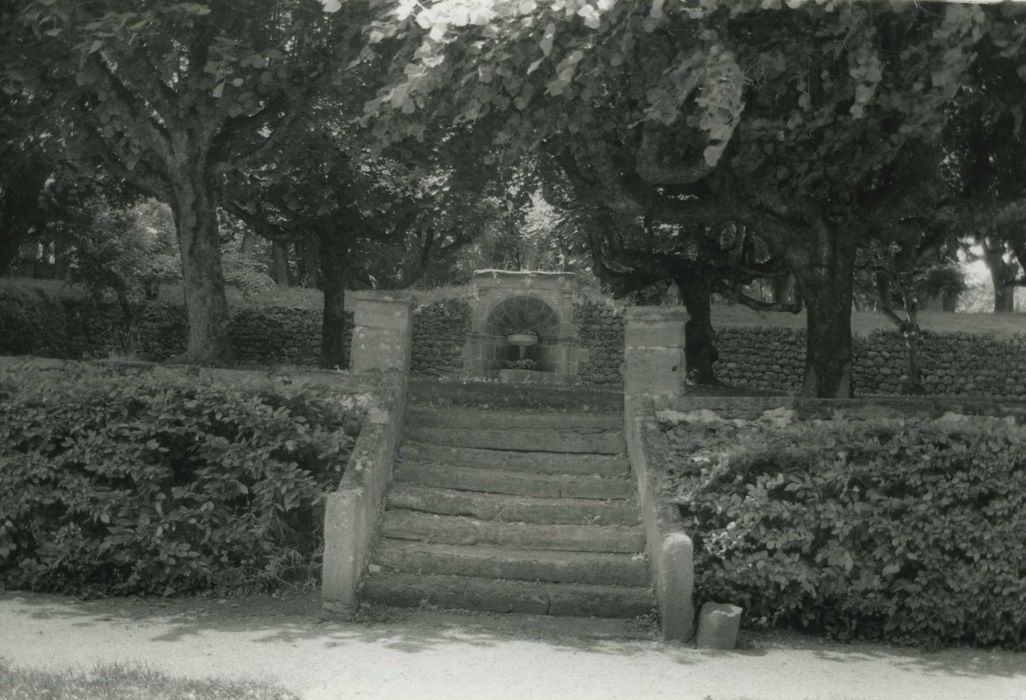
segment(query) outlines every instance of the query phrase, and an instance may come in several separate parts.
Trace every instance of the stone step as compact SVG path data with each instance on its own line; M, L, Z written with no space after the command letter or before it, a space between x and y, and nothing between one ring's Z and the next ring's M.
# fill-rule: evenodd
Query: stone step
M622 431L624 426L622 414L580 413L541 410L517 411L482 409L420 407L410 407L407 423L412 427L491 429L534 429L557 430L593 429Z
M645 548L644 532L640 526L603 526L484 521L466 517L441 515L403 510L393 509L386 511L381 527L382 534L385 538L411 540L433 543L469 545L484 543L523 549L541 549L595 552L642 553Z
M614 478L595 475L554 475L532 474L522 472L447 466L423 463L405 463L397 472L395 478L396 482L456 490L551 498L575 498L596 499L627 498L633 495L633 484L626 475Z
M655 606L654 594L650 588L515 581L458 576L407 574L392 572L377 572L366 576L361 598L380 604L405 607L435 606L445 608L508 613L521 613L587 617L632 618L651 614Z
M425 427L411 426L405 432L408 439L440 445L526 452L575 453L587 453L613 455L623 454L625 448L622 431L593 427L571 429L471 428Z
M445 446L411 440L405 440L400 450L400 459L406 462L427 462L454 466L549 474L597 474L603 476L617 476L629 474L630 468L626 457L620 455L578 454L567 453L529 452Z
M614 524L637 525L640 519L638 505L634 499L617 499L605 500L561 498L551 499L459 491L399 483L394 483L387 494L387 507L447 515L467 516L487 520L559 524Z
M373 553L373 563L389 570L423 574L459 575L486 578L630 586L647 586L650 580L648 564L644 554L632 554L554 551L550 550L516 549L481 545L470 546L427 543L382 539Z

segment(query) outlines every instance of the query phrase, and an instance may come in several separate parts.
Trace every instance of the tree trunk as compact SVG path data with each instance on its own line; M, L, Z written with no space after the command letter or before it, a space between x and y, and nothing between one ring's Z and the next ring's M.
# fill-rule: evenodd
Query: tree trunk
M849 398L853 396L852 373L852 343L851 318L853 295L853 275L857 237L853 234L820 222L812 226L813 240L790 250L789 265L795 276L796 286L806 306L807 332L806 357L801 395L807 397L836 398Z
M906 372L902 388L903 394L916 395L921 395L925 393L922 381L922 373L919 358L919 352L921 344L921 333L917 319L913 317L906 322L901 330L906 349Z
M994 291L994 302L993 311L997 313L1014 311L1014 293L1015 287L1007 283L1014 281L1019 266L1005 262L1003 246L1001 250L985 247L983 258L990 273Z
M959 290L947 289L942 292L941 297L942 310L946 312L955 312L957 309L957 305L960 294Z
M789 273L780 277L772 278L771 282L772 286L772 301L777 304L792 304L795 300L795 281L793 275Z
M279 241L271 241L271 248L272 260L270 270L270 274L277 286L289 286L290 281L289 278L288 253L286 245Z
M303 241L301 244L297 244L299 248L300 259L302 266L302 274L306 286L313 288L320 288L320 239L309 238Z
M54 259L55 269L54 267L55 279L64 281L68 279L69 261L69 246L62 241L54 240Z
M345 288L345 274L346 252L342 236L328 233L321 236L320 255L320 282L324 297L323 307L321 352L320 365L326 368L345 368L349 365L346 339Z
M230 360L231 356L228 335L228 323L229 319L220 254L216 203L213 196L214 188L206 173L196 173L203 158L186 156L178 172L173 173L171 180L173 199L171 203L182 261L183 287L188 323L188 339L186 351L182 359L188 362L206 364L221 364Z
M690 384L705 385L719 385L713 366L719 356L714 343L714 334L711 321L711 290L707 276L700 271L690 269L689 274L674 275L674 280L680 291L681 299L687 310L689 318L685 325L685 362L687 370L686 379Z

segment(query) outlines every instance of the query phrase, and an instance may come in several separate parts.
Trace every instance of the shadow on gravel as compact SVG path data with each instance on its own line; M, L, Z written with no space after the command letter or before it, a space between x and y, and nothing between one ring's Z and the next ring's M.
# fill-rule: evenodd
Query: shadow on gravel
M659 642L658 629L651 621L613 621L517 615L465 614L426 610L405 610L373 607L363 610L356 621L343 621L322 611L319 596L309 593L286 597L149 599L131 598L82 601L67 597L9 592L0 594L0 616L18 615L38 619L66 619L76 626L152 626L152 641L179 643L207 634L239 634L242 642L262 644L292 644L305 641L340 649L353 642L377 644L389 649L415 653L453 646L481 647L521 643L546 644L554 651L603 653L620 656L659 654L685 665L739 657L779 657L788 661L804 658L843 664L883 664L902 671L938 676L1026 678L1026 653L964 648L935 651L867 644L845 644L791 632L743 632L738 651L697 650L689 644Z

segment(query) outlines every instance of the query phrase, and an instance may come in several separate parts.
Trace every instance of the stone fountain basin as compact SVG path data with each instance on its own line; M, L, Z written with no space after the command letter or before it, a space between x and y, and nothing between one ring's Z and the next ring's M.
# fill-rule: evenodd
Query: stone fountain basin
M527 347L538 343L538 339L537 336L529 334L509 334L506 339L509 343L516 346Z

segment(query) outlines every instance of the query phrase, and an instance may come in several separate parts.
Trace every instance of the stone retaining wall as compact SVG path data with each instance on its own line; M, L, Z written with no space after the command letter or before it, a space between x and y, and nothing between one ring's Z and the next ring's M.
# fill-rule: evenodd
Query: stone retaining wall
M462 298L450 298L420 305L414 309L413 324L412 371L414 375L440 377L459 374L463 366L463 348L470 331L471 310L469 300Z
M580 347L588 351L588 360L580 363L578 369L578 377L582 383L592 385L614 388L622 387L623 380L624 336L624 321L622 312L618 312L608 305L597 301L583 300L575 304L574 309L575 329Z
M29 354L46 357L76 358L134 354L145 359L164 360L184 350L186 327L184 309L178 304L149 303L139 308L137 326L129 332L116 306L96 306L76 296L42 298L26 293L7 301L0 293L0 354ZM927 392L938 395L988 395L1003 398L1026 398L1026 332L1010 338L960 333L924 333L922 364ZM796 392L801 384L806 332L802 329L754 326L717 328L716 341L721 356L715 370L724 383L786 394ZM321 316L319 309L258 306L232 308L229 335L239 363L316 365L319 361ZM465 296L428 302L415 308L413 320L412 374L423 377L457 376L463 371L463 349L470 332L471 300ZM600 301L578 299L573 306L574 334L587 359L578 365L579 383L618 391L623 382L624 321L622 312ZM854 341L854 378L856 394L898 394L905 363L902 342L896 333L879 331ZM344 347L349 348L350 322Z
M1008 338L962 333L924 333L921 362L927 393L939 395L984 395L1007 399L1026 399L1026 334ZM718 330L716 334L720 360L716 367L720 379L725 383L787 394L796 392L801 383L805 350L805 331L800 329L756 327L732 327ZM856 395L898 394L905 365L905 355L902 340L896 333L877 331L864 338L856 338L853 346L854 362L853 372Z

